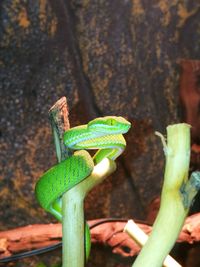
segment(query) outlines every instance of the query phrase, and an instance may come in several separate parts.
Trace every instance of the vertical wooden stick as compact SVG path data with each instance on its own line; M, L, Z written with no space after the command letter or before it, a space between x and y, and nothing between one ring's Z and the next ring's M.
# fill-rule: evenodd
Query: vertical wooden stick
M67 101L66 97L63 97L60 99L50 108L49 113L49 117L52 130L54 138L55 146L56 150L56 154L58 162L60 162L67 158L69 156L70 152L66 147L64 144L63 140L63 136L64 132L68 130L70 128L68 107L67 105Z

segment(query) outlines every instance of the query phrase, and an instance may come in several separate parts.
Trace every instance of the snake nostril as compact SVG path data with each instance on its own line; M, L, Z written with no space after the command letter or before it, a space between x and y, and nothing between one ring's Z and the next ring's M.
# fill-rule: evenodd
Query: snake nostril
M123 251L128 254L132 251L131 250L128 246L122 246Z

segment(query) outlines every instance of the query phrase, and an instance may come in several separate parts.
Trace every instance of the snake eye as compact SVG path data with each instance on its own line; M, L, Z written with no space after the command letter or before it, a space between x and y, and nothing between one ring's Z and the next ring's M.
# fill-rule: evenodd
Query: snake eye
M112 118L111 118L107 120L107 123L112 126L116 125L116 120Z

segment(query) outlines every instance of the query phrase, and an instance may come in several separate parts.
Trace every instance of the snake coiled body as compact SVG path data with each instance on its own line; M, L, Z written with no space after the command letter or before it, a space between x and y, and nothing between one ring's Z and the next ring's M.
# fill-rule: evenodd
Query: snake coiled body
M62 203L61 199L62 195L90 175L95 165L106 157L114 160L125 150L126 142L122 134L125 134L129 129L131 125L128 121L121 117L108 116L106 117L98 118L91 121L86 125L83 125L72 128L65 132L64 137L64 142L66 146L73 153L68 158L54 166L42 175L38 181L35 188L36 197L41 206L47 211L54 215L59 221L62 221ZM86 150L91 150L97 150L96 154L92 157L90 155Z

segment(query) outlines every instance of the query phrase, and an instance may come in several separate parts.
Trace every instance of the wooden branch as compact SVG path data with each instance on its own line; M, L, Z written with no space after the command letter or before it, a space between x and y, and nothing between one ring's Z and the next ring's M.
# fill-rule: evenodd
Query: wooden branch
M21 252L43 247L55 244L62 240L62 229L61 224L35 224L0 232L0 258L7 257ZM122 222L105 222L91 229L91 233L92 243L96 243L109 246L112 248L112 252L119 254L125 257L137 255L140 249L138 245L125 233L123 231L126 222ZM192 244L196 242L200 242L200 212L187 218L177 241L178 242L186 242ZM149 234L151 231L151 226L144 224L138 224L145 233ZM97 220L92 220L88 222L90 226L101 221L101 219Z
M63 137L64 132L68 130L70 128L69 117L69 113L68 108L67 101L66 97L62 97L50 108L49 113L49 117L51 126L53 133L56 150L56 153L58 161L59 162L65 159L69 156L69 152L65 145L64 146Z

